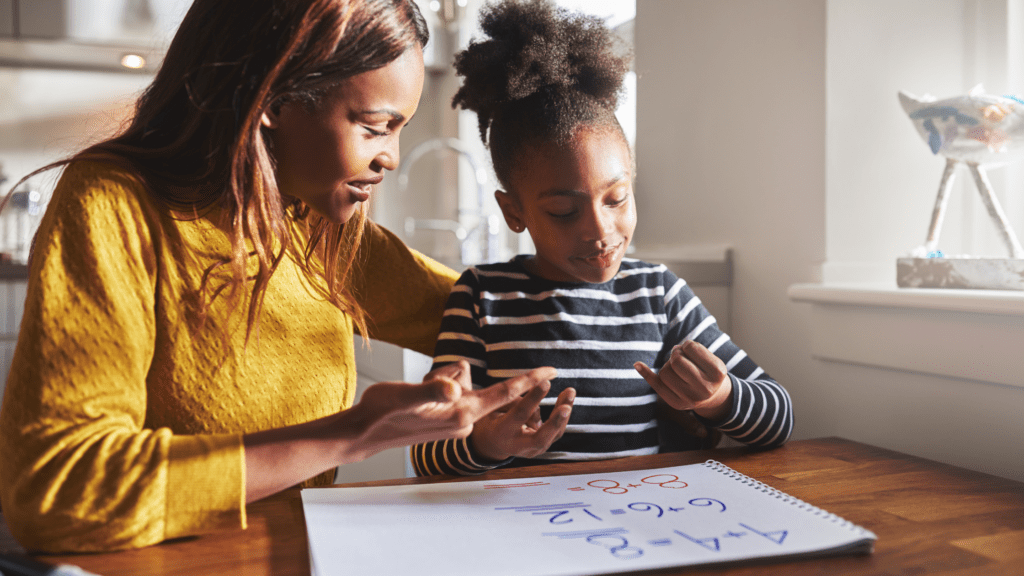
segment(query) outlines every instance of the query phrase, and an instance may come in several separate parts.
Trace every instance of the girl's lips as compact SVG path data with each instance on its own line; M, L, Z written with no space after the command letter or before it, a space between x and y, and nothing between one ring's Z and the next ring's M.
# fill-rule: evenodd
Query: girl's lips
M621 245L617 245L613 249L594 253L580 258L589 265L596 268L608 268L615 265L620 250L619 249Z

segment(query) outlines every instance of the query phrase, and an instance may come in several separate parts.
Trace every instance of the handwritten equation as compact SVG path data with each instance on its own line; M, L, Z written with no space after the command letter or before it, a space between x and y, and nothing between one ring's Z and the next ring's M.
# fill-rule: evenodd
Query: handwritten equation
M672 492L688 488L689 484L674 474L656 474L641 478L637 483L622 484L618 481L599 479L588 481L586 486L611 495L626 496L645 488L651 495L666 498L660 503L645 501L629 502L620 507L577 502L531 505L504 506L494 507L496 511L528 514L537 518L542 529L552 526L571 529L541 532L542 536L566 540L578 540L604 548L615 558L627 560L642 557L645 553L645 547L698 546L705 550L718 553L735 545L743 547L745 538L761 538L780 546L784 544L790 530L776 526L756 528L745 522L737 521L724 532L698 534L694 528L679 529L680 525L688 526L708 524L693 516L723 514L731 508L720 499L700 496L688 498ZM649 519L662 519L666 537L641 537L639 541L633 541L629 529L622 526L615 526L616 522L631 514L643 514ZM575 492L587 491L587 487L575 486L566 489ZM509 484L508 488L527 488L532 484ZM679 515L686 515L685 522L677 522L684 519Z

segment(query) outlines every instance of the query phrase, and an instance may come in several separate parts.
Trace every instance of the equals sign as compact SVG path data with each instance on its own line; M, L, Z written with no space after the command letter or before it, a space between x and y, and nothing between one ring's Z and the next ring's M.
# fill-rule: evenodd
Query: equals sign
M656 540L652 540L648 542L650 545L655 546L666 546L671 544L671 541L668 539L658 539Z
M573 491L581 491L586 490L582 487L574 487L572 488L568 488L568 490Z

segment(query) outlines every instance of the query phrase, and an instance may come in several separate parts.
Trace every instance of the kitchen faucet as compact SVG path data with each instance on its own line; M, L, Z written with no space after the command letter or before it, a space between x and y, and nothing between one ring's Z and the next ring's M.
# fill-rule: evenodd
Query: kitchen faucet
M484 262L495 262L501 258L501 250L499 234L500 220L496 214L485 215L484 211L487 177L485 170L478 164L472 153L464 143L454 138L433 138L418 144L406 156L397 173L399 193L405 193L409 184L409 172L412 166L426 154L435 153L452 152L465 159L469 163L475 178L477 191L476 206L472 209L465 209L459 201L458 216L456 220L444 219L418 219L410 216L405 219L405 234L412 235L417 230L434 230L452 232L459 242L461 265L472 265ZM474 242L479 251L472 250Z

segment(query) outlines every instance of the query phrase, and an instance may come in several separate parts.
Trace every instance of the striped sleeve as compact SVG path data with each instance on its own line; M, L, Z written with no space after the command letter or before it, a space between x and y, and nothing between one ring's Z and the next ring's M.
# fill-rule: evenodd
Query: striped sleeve
M476 270L472 268L463 273L452 289L443 316L440 331L435 348L433 369L465 359L471 367L471 381L475 384L488 384L485 344L480 335L479 311L477 302L480 289ZM478 474L506 464L512 460L493 462L485 459L474 453L466 439L447 439L413 446L410 453L414 470L418 476L441 474L468 475Z
M425 476L441 474L450 475L476 475L510 463L514 458L510 458L497 462L488 461L475 454L466 438L461 439L448 439L420 444L413 446L410 453L413 468L417 476Z
M732 438L747 445L766 448L780 446L788 440L793 430L792 402L787 391L773 379L718 327L716 320L684 281L667 270L665 276L666 297L665 302L667 322L663 349L659 355L658 366L663 365L674 346L688 340L693 340L703 345L725 363L733 384L732 408L728 416L720 422L701 420Z

